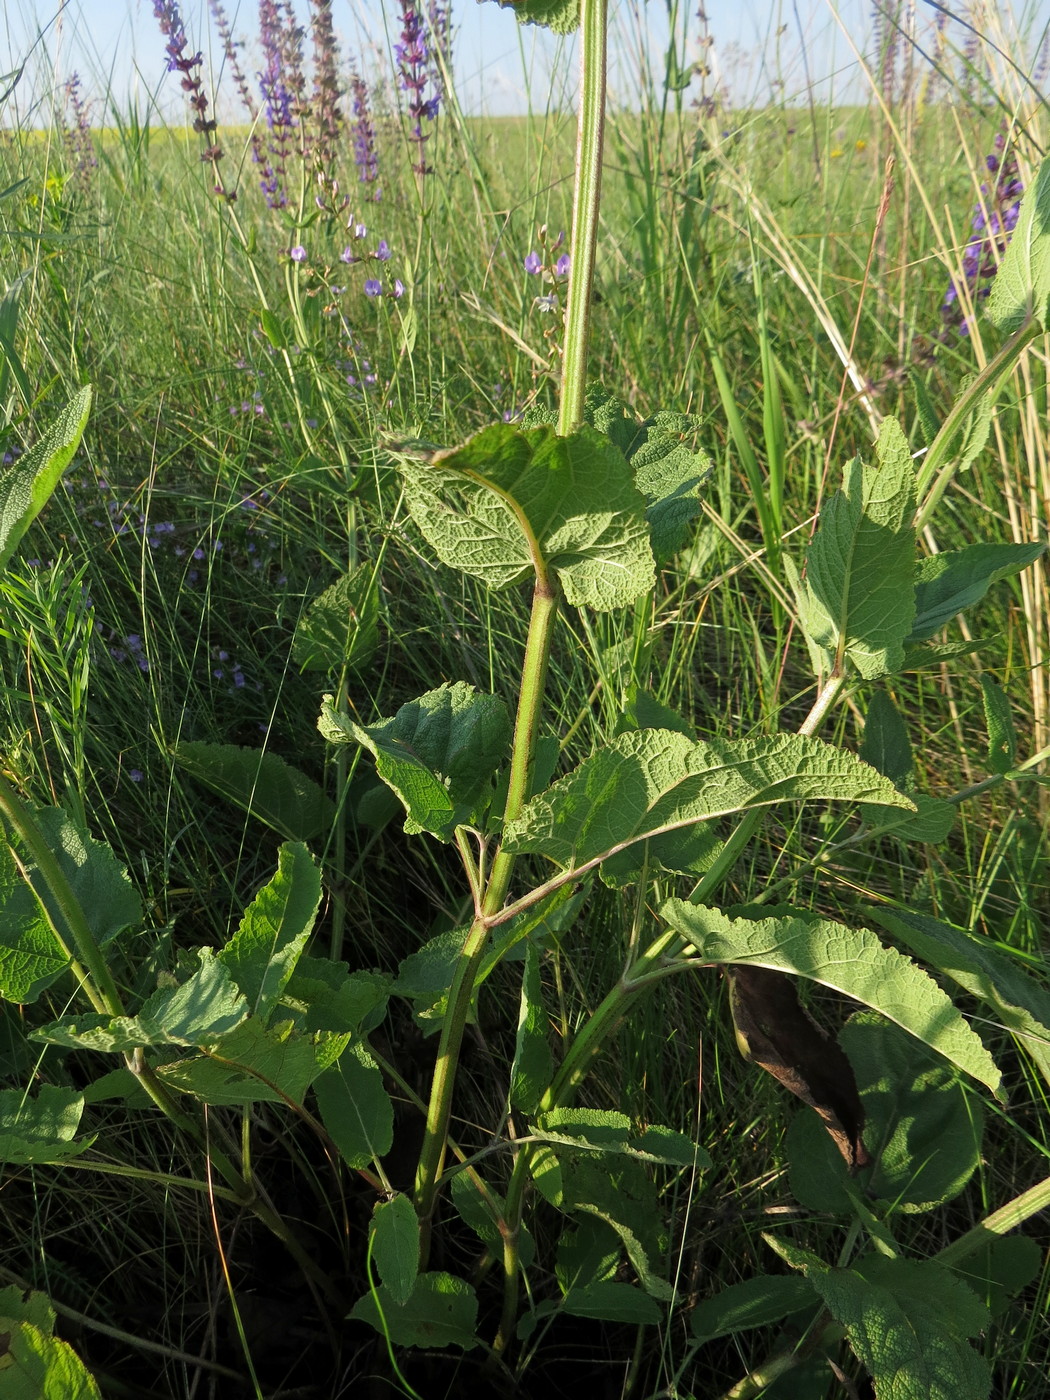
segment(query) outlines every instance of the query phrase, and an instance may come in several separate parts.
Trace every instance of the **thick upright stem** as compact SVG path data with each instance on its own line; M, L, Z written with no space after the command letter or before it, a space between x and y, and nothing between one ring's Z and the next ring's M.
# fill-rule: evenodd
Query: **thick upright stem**
M494 859L481 904L481 913L471 925L456 966L442 1028L429 1101L424 1140L416 1177L416 1204L423 1228L422 1259L426 1262L430 1223L445 1157L454 1083L474 984L489 935L486 917L498 911L506 898L515 858L501 850ZM522 673L505 814L505 822L516 817L529 797L537 733L540 721L553 629L558 607L558 590L553 578L541 573L537 578Z
M573 215L571 239L571 270L566 317L566 337L558 431L565 436L575 430L583 421L592 296L600 206L606 99L608 0L581 0L580 49L581 74Z

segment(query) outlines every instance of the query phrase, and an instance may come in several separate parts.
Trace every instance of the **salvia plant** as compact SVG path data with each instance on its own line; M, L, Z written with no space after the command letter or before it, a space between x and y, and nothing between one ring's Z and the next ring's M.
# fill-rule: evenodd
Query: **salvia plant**
M1050 328L1050 162L1028 189L986 306L1002 346L941 422L921 415L929 439L917 466L898 421L884 419L870 461L848 461L805 549L781 556L816 697L796 729L746 738L705 737L651 692L659 572L685 543L710 474L693 419L671 409L644 417L587 378L605 107L606 0L522 0L521 20L580 31L581 77L575 198L568 254L548 248L529 271L569 272L558 413L491 425L457 447L397 456L408 514L432 557L487 587L532 594L519 678L498 695L453 679L368 722L350 704L353 682L376 648L381 560L352 568L306 610L294 639L298 665L334 679L318 724L335 754L375 768L364 781L343 761L334 798L274 754L183 742L174 761L283 836L277 868L219 948L202 947L144 985L130 964L143 904L125 870L74 811L35 807L0 777L0 991L26 1008L59 991L63 1014L33 1018L32 1042L76 1056L92 1092L48 1082L0 1094L0 1151L5 1162L61 1168L93 1145L87 1097L147 1105L210 1164L206 1190L252 1214L278 1239L336 1325L346 1315L376 1330L398 1376L408 1349L478 1353L504 1387L538 1333L570 1317L649 1327L677 1316L687 1338L676 1386L714 1340L782 1326L785 1345L754 1361L731 1395L757 1396L790 1372L815 1395L847 1345L883 1400L989 1397L992 1371L980 1345L994 1305L1038 1270L1039 1249L1013 1230L1050 1203L1050 1181L1041 1182L922 1257L901 1243L901 1219L945 1205L962 1192L982 1153L981 1094L1002 1101L1002 1070L944 986L981 1002L1050 1082L1050 996L1001 952L962 928L901 907L873 907L847 924L819 913L822 873L840 852L883 839L944 843L960 805L989 788L1032 778L1045 753L1021 754L1005 697L986 684L986 775L966 790L933 796L918 790L906 721L893 699L894 680L979 646L940 640L945 625L1043 554L1043 545L981 543L920 558L920 535L987 422L998 385L1036 335ZM666 981L725 977L740 1050L805 1104L787 1131L791 1182L797 1201L842 1225L832 1257L814 1251L792 1224L768 1231L769 1270L695 1304L672 1269L670 1202L701 1195L719 1154L703 1127L642 1121L595 1091L595 1070L616 1054L618 1030ZM313 936L325 877L320 859L349 804L364 823L386 792L411 838L445 848L462 873L462 914L439 929L421 912L419 941L393 975L351 964L344 879L331 881L337 912L327 948ZM370 1193L370 1220L357 1245L357 1297L323 1270L251 1171L252 1106L264 1102L303 1121ZM548 697L552 646L572 617L615 623L622 703L592 752L565 773ZM726 883L770 814L831 803L844 818L809 870L813 896L805 907L784 905L774 878L725 908ZM85 389L0 480L0 563L3 567L68 464L89 412ZM586 943L599 886L624 893L635 913L621 970L572 1025L558 1014L559 949ZM513 1051L494 1120L476 1130L457 1121L464 1039L491 984L514 980L516 1004L499 1007ZM9 1356L50 1395L67 1375L89 1396L95 1385L52 1331L46 1299L0 1294ZM429 1083L419 1095L383 1027L405 1007L433 1050ZM799 984L831 988L859 1006L835 1039L802 1008ZM421 1143L411 1171L394 1170L395 1099L418 1115ZM846 699L866 716L860 754L819 737ZM264 100L294 115L303 90L279 98L274 80ZM0 308L13 347L17 294ZM287 74L292 35L273 36ZM7 351L0 402L19 362Z

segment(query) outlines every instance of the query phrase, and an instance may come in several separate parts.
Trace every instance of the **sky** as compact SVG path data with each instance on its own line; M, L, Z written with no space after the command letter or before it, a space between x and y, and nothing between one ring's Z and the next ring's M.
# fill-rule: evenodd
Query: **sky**
M155 101L170 120L183 106L176 75L165 74L164 41L148 0L8 0L0 24L0 73L9 72L28 58L27 76L13 100L23 122L45 92L59 88L75 70L85 96L94 102L94 120L102 121L102 97L108 90L126 111L134 101L141 110ZM853 49L870 54L872 43L872 0L703 0L713 40L714 68L734 106L762 102L772 95L802 101L811 82L818 102L863 101L863 78ZM515 114L547 106L563 109L572 104L575 87L574 43L517 22L512 12L488 1L451 0L456 87L465 110L471 114ZM612 0L611 97L614 104L631 107L644 55L661 70L669 32L667 0L653 0L648 4ZM390 71L389 53L398 15L395 0L334 0L334 19L343 54L357 57L365 71ZM203 51L213 91L223 53L203 0L181 0L181 12L191 42ZM257 5L230 0L227 7L234 35L247 41L244 68L251 75L258 30ZM1050 0L1013 0L1019 22L1037 31L1050 21ZM684 66L701 58L695 0L685 36L675 46L679 63ZM918 0L919 32L931 25L935 10ZM217 104L221 119L237 119L232 95ZM293 0L305 21L307 0ZM0 113L0 121L10 121L11 111Z

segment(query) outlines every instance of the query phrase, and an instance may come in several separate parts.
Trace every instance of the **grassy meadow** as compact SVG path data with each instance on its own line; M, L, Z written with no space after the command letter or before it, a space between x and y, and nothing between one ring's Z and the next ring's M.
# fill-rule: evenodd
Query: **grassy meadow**
M362 727L447 681L516 701L530 601L521 586L495 591L438 563L408 511L399 463L557 403L564 283L524 265L570 227L575 117L463 118L450 87L420 149L388 74L372 95L376 182L359 183L349 96L329 155L286 156L283 207L267 207L251 147L267 125L223 125L212 135L96 102L81 136L61 92L41 89L34 122L0 126L2 449L15 462L81 385L93 385L93 410L74 460L0 579L0 772L27 804L62 807L80 830L111 846L142 900L142 918L119 938L112 973L130 1006L189 974L200 950L220 949L277 866L283 834L174 757L181 744L234 745L284 758L330 798L332 818L307 841L325 886L309 952L390 977L420 945L469 921L470 895L455 845L410 835L363 748L332 749L316 728L323 694L335 691ZM552 650L543 728L558 775L607 745L638 687L704 738L747 740L800 727L816 692L783 558L802 560L819 512L888 415L899 417L913 451L998 346L964 265L975 212L997 198L987 162L999 136L1027 187L1050 140L1032 44L1003 28L968 37L948 27L938 72L902 48L863 104L833 109L816 97L740 110L640 76L638 107L609 113L589 371L642 417L665 409L688 416L689 443L711 460L695 518L646 607L621 615L565 606ZM710 967L659 982L632 1009L579 1088L579 1104L669 1126L701 1145L714 1165L660 1176L660 1270L675 1293L655 1323L569 1315L553 1305L565 1283L550 1262L564 1226L553 1204L534 1205L535 1253L520 1306L532 1319L493 1373L487 1349L399 1347L348 1312L371 1286L364 1256L376 1179L340 1160L309 1096L204 1108L205 1151L121 1080L122 1058L30 1039L43 1023L84 1009L68 976L30 1004L0 1003L2 1087L27 1095L48 1084L83 1092L87 1150L60 1162L7 1164L0 1179L1 1285L47 1293L57 1327L109 1397L332 1397L477 1393L804 1400L880 1394L844 1345L828 1361L789 1320L704 1341L689 1320L700 1301L780 1264L763 1238L782 1231L827 1259L846 1261L856 1242L837 1217L802 1203L788 1156L789 1124L810 1111L737 1051L726 980ZM819 803L776 809L717 893L721 908L793 906L856 926L871 908L913 910L968 930L1045 988L1049 893L1046 789L1037 782L990 782L983 675L1002 686L1022 761L1050 746L1047 571L1042 561L996 585L937 638L981 646L885 683L912 743L914 792L956 801L954 824L941 842L859 836L856 814ZM954 999L1004 1071L1005 1103L967 1081L964 1097L985 1138L966 1187L934 1209L892 1214L895 1241L922 1261L1050 1173L1050 1104L1036 1058L984 1002L956 989ZM984 441L923 529L921 552L1045 540L1050 519L1047 342L1038 339L1010 374ZM555 1061L614 983L661 900L696 880L657 872L647 886L593 889L574 925L545 946L539 967ZM451 1134L466 1154L491 1154L495 1182L524 1120L506 1109L523 964L507 960L481 985L465 1038ZM395 995L368 1041L394 1104L393 1142L376 1171L392 1192L411 1190L434 1056L433 1022ZM992 1310L979 1340L997 1398L1047 1395L1046 1264L1011 1298L981 1275ZM376 645L355 665L310 664L299 638L312 603L351 568L374 578ZM433 1266L473 1282L487 1341L499 1325L498 1253L448 1211ZM296 1249L221 1186L207 1153L221 1141ZM858 752L872 689L855 686L825 718L820 737ZM805 1007L833 1033L857 1007L825 987L806 988ZM626 1255L614 1252L605 1279L635 1279ZM1045 1218L1024 1227L1046 1256ZM216 168L235 202L214 194Z

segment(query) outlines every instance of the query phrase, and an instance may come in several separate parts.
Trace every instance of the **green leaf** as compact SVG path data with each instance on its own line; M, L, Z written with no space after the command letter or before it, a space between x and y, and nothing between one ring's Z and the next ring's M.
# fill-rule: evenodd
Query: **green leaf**
M994 1319L1005 1311L1011 1299L1031 1282L1040 1272L1043 1262L1043 1252L1036 1240L1020 1235L992 1236L983 1247L967 1255L966 1259L953 1266L952 1271L985 1302Z
M566 35L575 31L579 24L579 10L580 0L498 0L502 8L511 8L521 24L534 24L551 29L555 34Z
M336 675L345 667L350 671L362 671L371 659L378 644L379 588L376 572L372 564L363 564L341 577L314 600L298 624L292 642L292 657L303 670L325 671Z
M638 1325L658 1325L665 1315L653 1297L633 1285L612 1280L601 1280L570 1289L564 1298L558 1310L571 1316Z
M791 1119L785 1139L785 1149L788 1161L788 1180L791 1192L799 1204L822 1215L854 1215L854 1194L856 1190L844 1157L817 1117L810 1113L797 1113Z
M680 714L657 699L652 692L632 683L625 694L622 713L617 720L615 734L644 729L662 729L677 732L692 740L696 737L695 727Z
M883 946L870 929L850 928L801 910L760 920L732 919L718 910L671 899L659 911L670 926L689 939L704 962L755 965L792 973L835 989L885 1015L962 1070L999 1094L1001 1076L989 1053L942 990L925 972L893 949Z
M1000 1023L1016 1036L1039 1069L1046 1081L1050 1084L1050 992L1025 973L1012 958L996 951L989 940L925 915L908 911L873 908L868 912L884 927L906 944L916 955L993 1009Z
M914 761L906 725L888 693L878 688L872 695L865 718L864 737L859 751L860 757L898 786L906 782L912 774Z
M306 847L298 843L286 843L280 847L277 872L247 908L236 932L217 957L246 998L250 1012L266 1022L283 992L312 931L321 896L321 874Z
M56 940L51 921L68 939L64 918L27 851L16 841L12 846L27 869L32 888L27 884L0 843L0 994L11 1002L30 1003L67 970L70 961ZM123 930L141 921L142 913L139 897L110 847L83 834L61 808L44 808L32 815L66 878L96 942L103 947Z
M374 754L378 773L402 801L406 811L405 832L427 831L445 841L453 839L456 826L470 824L489 795L492 775L507 753L512 728L504 703L495 696L480 694L463 682L444 685L401 707L393 717L365 727L335 709L330 695L325 697L319 727L328 742L356 742Z
M468 1171L459 1171L451 1177L450 1192L453 1205L462 1219L484 1242L498 1247L501 1253L503 1238L501 1223L505 1220L506 1200L487 1184L483 1193L476 1174ZM530 1267L535 1257L535 1243L526 1225L522 1221L518 1227L518 1246L520 1263L523 1268Z
M196 742L183 742L172 750L175 762L193 777L289 840L306 841L331 831L336 815L335 805L315 782L275 754L243 747Z
M908 641L912 643L930 638L953 617L977 603L994 583L1018 573L1043 555L1046 547L1043 543L1019 544L978 543L953 551L945 551L920 560L915 573L916 613Z
M226 969L208 948L199 948L200 969L182 985L161 988L150 997L135 1017L114 1017L94 1013L63 1018L33 1032L33 1038L48 1043L103 1052L125 1052L141 1046L172 1045L198 1046L225 1035L243 1022L248 1013L248 1004Z
M895 436L901 432L893 420L886 420L879 444L884 463L877 471L865 468L858 457L846 468L843 486L823 508L818 529L808 549L806 577L795 586L802 627L811 644L822 656L821 672L828 675L846 658L866 680L897 671L905 659L903 646L912 629L913 615L915 476L908 455Z
M0 1354L0 1389L5 1400L101 1400L100 1392L94 1379L67 1343L46 1333L41 1329L27 1322L13 1322L0 1314L0 1338L6 1341Z
M0 1090L0 1162L12 1164L38 1164L58 1161L83 1153L95 1140L95 1134L74 1143L73 1139L80 1122L84 1105L83 1096L76 1091L43 1084L35 1100L19 1089Z
M191 1059L182 1059L157 1066L157 1074L170 1087L193 1095L211 1106L244 1106L258 1102L290 1103L301 1105L310 1084L325 1066L325 1041L297 1035L289 1023L266 1028L254 1018L247 1018L231 1031L208 1044L205 1054Z
M984 1116L978 1100L967 1095L953 1072L898 1028L869 1012L853 1015L838 1035L854 1069L866 1117L865 1142L875 1162L866 1186L869 1193L908 1213L931 1209L958 1196L979 1163Z
M550 428L523 430L496 424L426 467L409 461L403 464L408 505L415 523L443 563L463 570L497 590L532 577L535 570L554 570L570 603L606 611L628 606L653 587L655 574L644 503L621 451L591 428L583 427L569 437L560 437Z
M463 927L438 934L402 961L392 989L395 993L416 1001L416 1015L427 1015L445 1003L457 964L461 956L468 929Z
M6 404L10 380L14 378L23 402L27 408L31 406L34 398L32 387L17 348L17 326L21 291L29 275L28 270L17 276L7 288L0 304L0 401Z
M365 1047L353 1042L344 1052L337 1063L318 1078L314 1087L321 1119L344 1159L351 1168L365 1167L389 1152L393 1141L393 1105L384 1087L382 1074Z
M988 316L1002 333L1010 334L1020 329L1033 314L1044 330L1050 328L1050 160L1044 160L1034 180L1024 193L1017 221L1005 254L994 279L987 305Z
M420 1256L420 1224L416 1212L407 1196L398 1194L388 1201L379 1203L374 1211L371 1224L372 1238L372 1257L382 1283L396 1305L403 1306L410 1299L418 1275Z
M831 1269L807 1252L777 1242L778 1251L797 1262L835 1319L845 1326L851 1347L872 1376L877 1400L987 1400L992 1380L987 1365L965 1341L987 1326L988 1311L968 1288L936 1263L870 1255L851 1269Z
M806 1279L793 1275L759 1276L728 1287L712 1297L699 1302L690 1314L690 1325L694 1339L704 1342L756 1328L769 1326L800 1312L815 1309L817 1298L812 1286Z
M785 734L756 740L696 742L664 729L625 733L525 806L519 816L505 828L503 849L513 853L538 852L576 874L616 855L633 844L708 819L784 801L818 799L867 801L911 809L913 804L880 775L848 753L811 738ZM638 862L630 855L610 867L610 882L638 867Z
M954 826L957 807L948 800L914 792L909 795L916 808L915 813L898 813L862 804L860 811L871 835L890 835L903 842L936 844L945 840Z
M368 1323L395 1345L428 1348L455 1346L467 1351L480 1344L476 1334L478 1304L473 1288L466 1282L444 1273L433 1272L417 1275L410 1297L400 1304L383 1284L359 1300L349 1314L352 1319Z
M18 1322L28 1322L46 1336L53 1332L55 1320L55 1313L46 1294L36 1291L23 1289L15 1285L9 1285L0 1290L0 1318Z
M393 981L388 974L364 970L349 974L345 963L320 958L302 957L298 961L282 997L282 1006L291 1008L301 1013L302 1023L296 1028L309 1032L324 1032L367 1034L382 1020Z
M980 677L986 722L989 738L988 765L991 772L998 774L1007 774L1013 768L1016 758L1016 735L1010 703L1002 687L992 676L985 672Z
M0 474L0 569L5 566L32 522L50 497L77 449L90 412L91 388L86 386L77 393L35 445Z
M547 1032L547 1015L543 1005L542 980L540 974L540 953L532 943L526 946L525 966L523 974L519 1017L509 1095L511 1106L525 1113L534 1113L552 1077L553 1063Z

